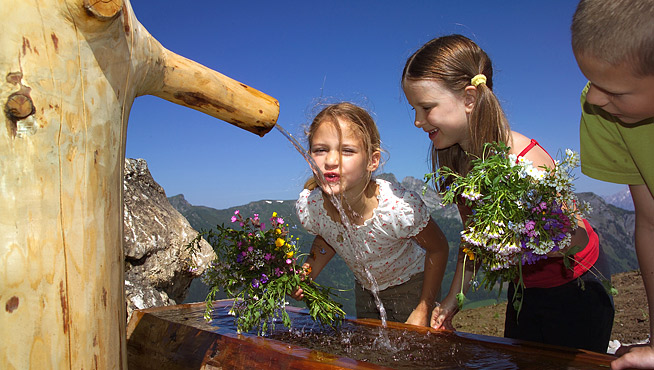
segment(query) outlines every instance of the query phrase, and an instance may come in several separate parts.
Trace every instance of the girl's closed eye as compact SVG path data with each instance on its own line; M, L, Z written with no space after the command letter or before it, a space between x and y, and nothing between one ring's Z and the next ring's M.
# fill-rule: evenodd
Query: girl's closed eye
M354 154L358 152L356 148L352 147L343 147L342 150L343 154Z

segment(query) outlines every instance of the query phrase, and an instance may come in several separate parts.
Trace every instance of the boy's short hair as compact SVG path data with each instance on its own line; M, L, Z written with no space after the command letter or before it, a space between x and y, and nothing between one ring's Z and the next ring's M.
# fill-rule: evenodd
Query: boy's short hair
M599 59L613 65L626 63L632 67L637 76L654 75L654 1L650 0L581 0L578 5L573 18L571 29L573 51L577 53Z

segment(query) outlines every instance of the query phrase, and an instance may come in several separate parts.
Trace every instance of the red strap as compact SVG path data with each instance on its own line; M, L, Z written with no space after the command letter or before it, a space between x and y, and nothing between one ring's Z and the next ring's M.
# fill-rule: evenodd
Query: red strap
M535 146L537 146L541 148L550 158L552 161L553 163L554 161L553 159L549 154L535 139L531 139L531 141L529 145L519 153L518 157L523 157L528 152Z

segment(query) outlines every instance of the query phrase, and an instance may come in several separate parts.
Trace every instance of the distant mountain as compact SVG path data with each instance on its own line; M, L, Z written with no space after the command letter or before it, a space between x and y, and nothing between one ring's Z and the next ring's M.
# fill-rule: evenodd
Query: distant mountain
M621 190L613 194L606 196L604 196L604 200L608 203L620 208L633 211L634 207L630 191L628 186L626 186Z
M589 221L600 238L600 244L609 259L612 274L617 273L634 270L639 268L638 262L635 254L634 241L635 213L632 211L620 208L606 202L602 197L590 192L576 194L580 200L589 202L593 210L588 218Z
M635 254L633 241L634 219L634 212L611 205L593 193L579 193L579 198L590 203L594 210L589 219L600 238L600 243L608 258L612 274L637 269L638 265ZM171 204L183 215L196 230L207 230L221 224L229 224L231 217L237 209L244 215L248 216L257 212L264 221L275 211L291 225L300 225L299 221L295 213L295 200L262 200L222 210L189 204L181 194L169 198ZM447 293L453 276L462 226L457 207L452 205L445 207L440 206L440 199L434 189L428 188L423 196L423 181L407 176L401 183L404 187L421 195L430 209L432 217L447 237L450 247L447 270L442 286L443 294ZM317 282L346 291L340 293L346 313L354 315L354 295L352 290L354 279L352 272L337 255L326 267ZM301 250L307 253L314 237L298 226L291 232L300 239ZM186 302L203 300L206 295L206 287L202 288L197 281L193 283ZM480 291L468 294L468 298L472 301L482 300L497 297L497 292ZM398 182L393 174L382 174L377 176L392 182Z

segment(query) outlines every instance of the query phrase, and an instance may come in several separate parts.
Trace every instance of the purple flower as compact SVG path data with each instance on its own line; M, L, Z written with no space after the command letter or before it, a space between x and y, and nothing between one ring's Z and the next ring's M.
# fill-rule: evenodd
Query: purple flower
M231 218L231 222L233 223L237 221L237 217L236 216L232 216Z
M236 215L237 215L241 212L238 210L237 210L233 213Z
M531 265L540 260L547 258L547 256L545 255L541 255L535 254L530 251L526 251L522 256L522 263L523 265L527 264Z
M275 275L279 277L280 276L283 274L282 270L280 268L276 267L274 271Z
M269 279L268 279L267 275L262 273L261 278L261 283L263 284L267 283Z
M255 212L254 217L254 221L258 221L259 219L259 214L256 214Z
M267 261L271 260L273 258L272 254L268 253L267 252L264 256L264 259Z
M260 283L259 282L257 279L255 279L252 281L252 285L254 288L258 288Z
M249 251L247 252L252 252L253 251L253 247L251 246L249 246L247 250Z

